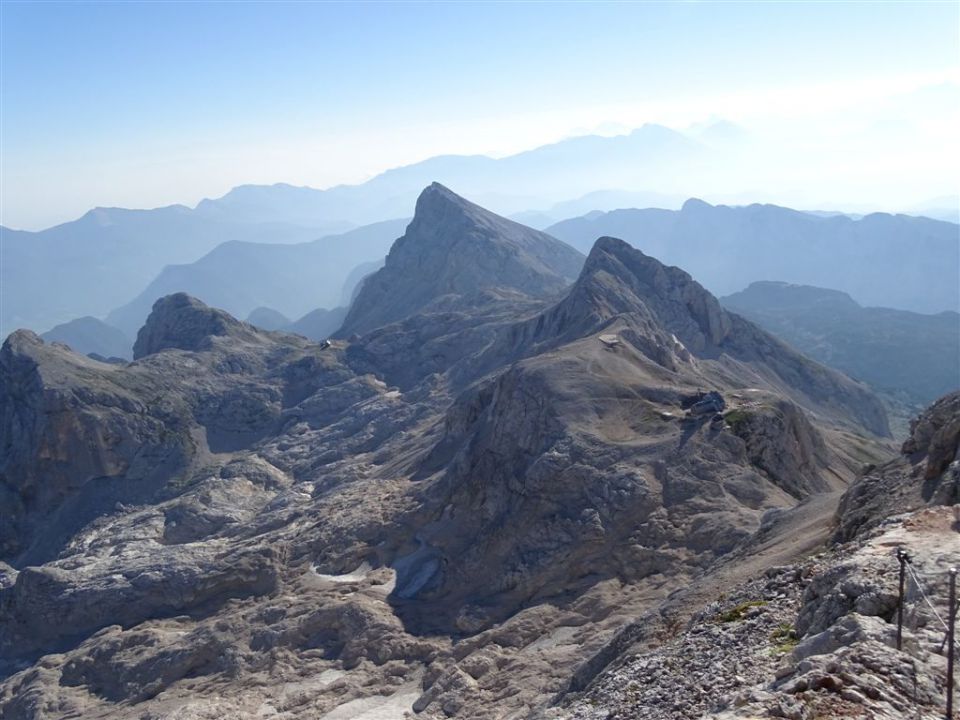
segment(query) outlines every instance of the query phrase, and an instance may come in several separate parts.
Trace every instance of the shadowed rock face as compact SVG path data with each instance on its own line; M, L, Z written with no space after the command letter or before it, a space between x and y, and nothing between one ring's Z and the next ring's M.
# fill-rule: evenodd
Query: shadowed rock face
M835 537L839 541L846 541L874 527L886 517L935 504L951 505L960 502L960 465L956 461L960 451L960 392L954 392L944 396L915 418L911 424L911 436L902 444L901 457L879 466L868 466L844 495L837 513L838 526Z
M960 449L960 391L949 394L940 399L914 420L911 424L911 435L902 447L903 454L925 463L924 479L931 480L938 479L956 458Z
M339 334L344 337L354 333L362 334L422 311L433 301L446 296L469 297L493 288L513 290L535 297L550 296L562 290L573 281L583 262L583 256L577 251L547 235L500 217L465 200L435 182L422 192L417 202L415 215L403 236L395 242L382 269L366 279L346 318Z
M162 384L152 388L145 374L120 370L56 346L47 345L29 331L19 331L9 337L0 350L0 449L0 493L4 501L0 506L0 553L5 559L29 549L35 541L57 547L83 524L117 504L154 491L184 468L193 452L188 409L178 393L159 399ZM75 505L65 513L77 519L59 516L65 505ZM116 487L116 478L124 477L123 487ZM43 551L33 561L46 559Z
M572 288L546 249L571 256L543 236L492 216L434 185L425 192L417 218L396 250L405 274L389 269L380 288L357 298L362 337L321 346L298 336L258 330L184 295L161 298L138 338L137 361L120 367L96 362L22 332L11 336L0 355L0 484L5 530L0 580L0 675L0 714L36 720L45 710L117 718L174 712L252 718L272 708L306 720L351 701L341 713L373 710L371 688L389 688L426 718L453 717L488 720L544 702L568 683L573 668L622 624L750 538L768 513L853 476L846 443L877 454L879 445L859 421L870 395L841 376L806 360L742 319L725 312L690 277L611 239L600 240ZM703 388L720 392L730 412L752 413L749 426L684 415L685 400ZM449 251L467 237L469 264Z

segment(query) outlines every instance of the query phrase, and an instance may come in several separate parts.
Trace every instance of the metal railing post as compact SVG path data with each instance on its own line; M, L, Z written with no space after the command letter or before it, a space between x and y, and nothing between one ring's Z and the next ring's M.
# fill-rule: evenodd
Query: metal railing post
M949 604L947 642L947 679L946 720L953 720L954 671L955 645L955 627L957 614L956 591L956 585L957 567L949 569Z
M900 564L899 571L899 594L897 616L897 623L896 646L899 652L902 648L902 634L905 578L905 565L907 561L907 556L902 547L897 547L897 558Z

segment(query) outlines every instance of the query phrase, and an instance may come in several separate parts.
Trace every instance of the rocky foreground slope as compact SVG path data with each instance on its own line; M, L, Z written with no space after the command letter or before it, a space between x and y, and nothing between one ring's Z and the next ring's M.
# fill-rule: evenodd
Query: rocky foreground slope
M944 717L946 670L944 619L948 617L948 568L960 566L960 526L955 511L960 495L960 392L944 397L917 418L899 459L869 469L844 495L832 524L834 543L784 565L754 566L754 576L706 602L703 584L671 597L662 607L621 634L617 656L584 692L570 692L537 718L649 718L653 720L701 717L723 720L767 718L869 718L873 720ZM901 650L896 649L896 614L898 606L898 547L907 552L926 598L908 574ZM716 571L719 576L750 562L738 552ZM690 617L676 617L692 601L700 606Z
M404 718L519 718L548 706L576 679L597 675L625 627L695 581L732 584L753 566L721 562L757 548L760 561L794 558L808 536L794 527L819 526L860 467L887 457L887 422L881 405L863 386L806 358L730 312L686 274L609 237L597 241L573 285L563 290L564 262L581 262L561 243L498 218L443 188L430 187L421 195L413 222L351 307L351 337L324 344L255 328L182 294L160 299L138 336L132 364L103 364L23 331L10 336L0 351L0 708L4 718Z

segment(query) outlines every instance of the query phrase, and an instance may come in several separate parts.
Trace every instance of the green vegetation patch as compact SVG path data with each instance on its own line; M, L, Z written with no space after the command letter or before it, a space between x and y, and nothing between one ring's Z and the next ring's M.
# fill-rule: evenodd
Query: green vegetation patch
M766 600L755 600L742 603L716 616L715 620L719 623L727 623L739 621L743 619L748 609L755 607L762 607L768 604Z
M797 645L799 641L793 626L787 623L781 623L771 634L771 640L776 644L770 649L770 654L775 657L787 654L793 650Z
M735 409L728 412L724 415L724 419L731 427L735 429L747 423L752 415L747 411L740 409Z

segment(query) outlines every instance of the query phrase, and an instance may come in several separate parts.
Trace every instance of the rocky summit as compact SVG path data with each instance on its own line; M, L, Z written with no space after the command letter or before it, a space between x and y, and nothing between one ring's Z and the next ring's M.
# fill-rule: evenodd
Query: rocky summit
M547 235L496 215L462 198L438 183L433 183L421 193L417 201L415 214L404 235L395 242L388 255L384 267L365 280L345 319L340 335L363 333L422 311L432 304L470 301L494 288L522 293L534 297L548 297L563 291L578 274L584 257L571 247Z
M918 422L909 454L897 459L882 406L865 386L809 359L730 311L688 275L612 238L599 238L586 258L552 237L493 215L435 183L421 193L413 220L378 272L366 278L335 338L324 343L256 328L183 294L160 298L138 335L131 363L103 363L21 330L7 338L0 355L0 716L15 719L69 718L367 718L697 717L699 712L791 707L839 673L810 658L849 647L827 637L886 637L889 606L866 584L852 584L847 606L836 600L834 564L870 551L890 509L874 506L864 483L912 484L921 453L932 479L954 470L955 432L942 430L944 410ZM799 643L782 669L755 650L796 611ZM706 695L689 663L703 656L725 684ZM918 513L948 496L937 481L915 495ZM868 700L876 678L855 686ZM859 545L819 546L833 536Z

